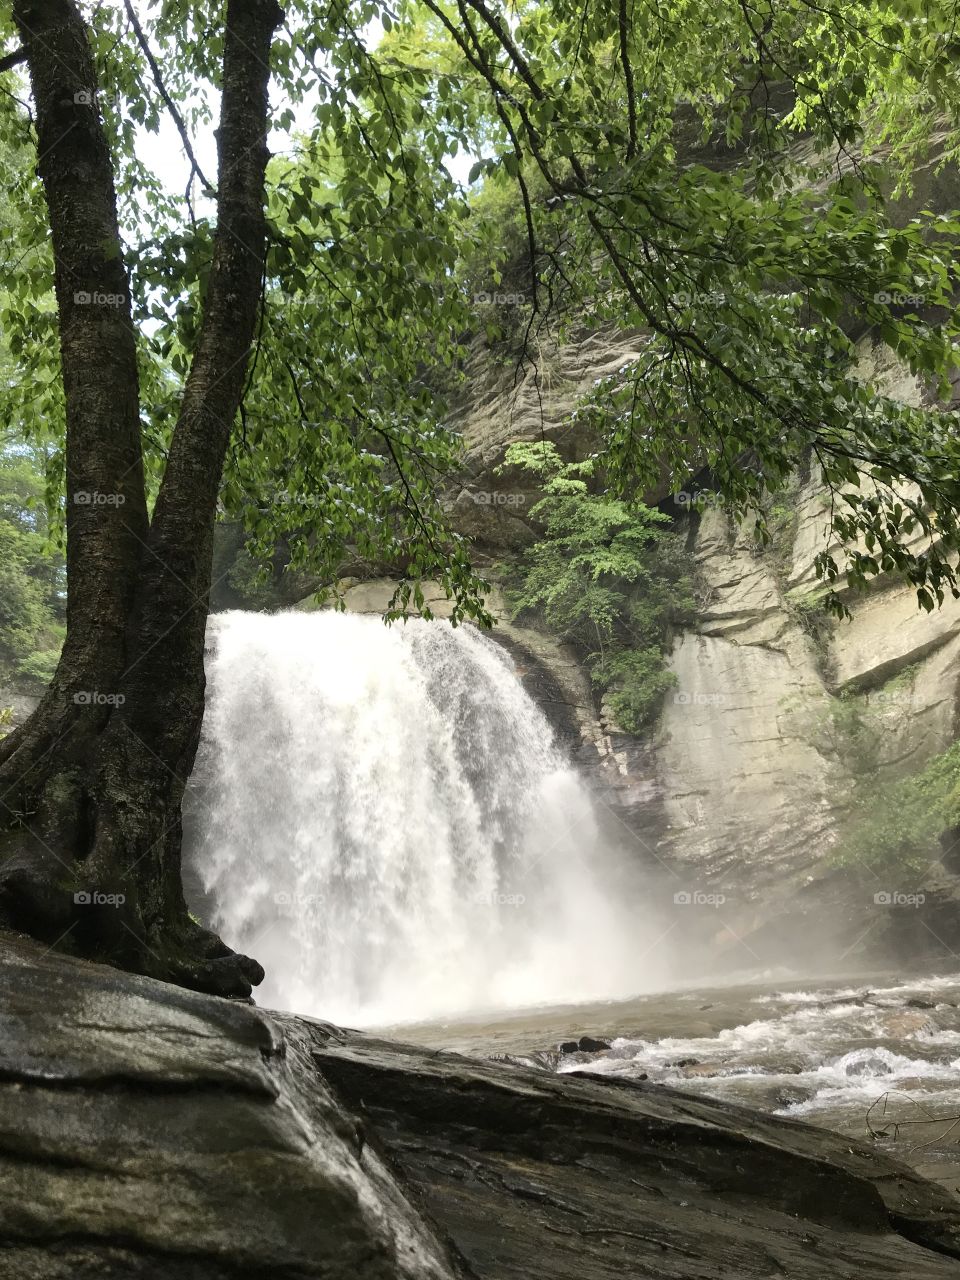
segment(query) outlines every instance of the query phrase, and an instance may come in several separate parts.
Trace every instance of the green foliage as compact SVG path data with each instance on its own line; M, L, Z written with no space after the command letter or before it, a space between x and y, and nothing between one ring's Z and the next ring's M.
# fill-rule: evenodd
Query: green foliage
M667 478L679 490L691 470L709 469L732 514L755 521L761 541L770 538L763 498L782 489L810 454L836 499L832 519L842 550L819 555L815 567L831 588L825 603L834 614L846 613L836 585L862 586L877 573L899 573L916 588L918 604L928 610L957 588L955 553L959 546L960 451L953 412L898 403L858 376L852 331L870 331L947 401L960 330L954 297L960 217L923 210L904 226L892 224L882 197L886 178L877 161L852 163L850 151L864 139L864 124L890 89L903 109L909 75L921 75L929 53L937 103L958 115L960 77L947 70L954 6L840 3L789 5L688 0L583 7L558 0L479 8L466 0L422 0L410 13L426 8L445 29L463 84L486 83L490 143L478 172L512 176L521 186L530 275L529 332L534 338L552 311L561 324L634 326L645 335L636 357L597 384L581 411L602 442L607 478L619 493L649 491Z
M834 858L840 865L873 870L907 870L919 872L927 868L938 854L938 836L946 829L960 824L960 745L959 741L932 759L920 773L895 783L877 781L876 776L858 786L851 809L846 817Z
M66 633L65 626L53 624L47 627L47 635L59 641L54 647L29 653L17 663L16 672L17 678L31 688L46 687L51 681L59 661L62 644Z
M844 612L836 586L891 571L908 579L926 610L956 589L960 445L953 412L896 403L856 377L852 331L871 331L946 398L960 333L954 300L960 217L922 211L904 227L890 223L880 162L852 162L853 148L904 138L901 155L916 155L940 114L960 138L953 4L680 0L585 5L567 0L405 0L394 7L372 0L291 0L271 55L274 84L268 195L270 235L262 324L224 475L222 509L245 523L253 559L268 560L278 543L288 546L292 565L336 592L337 569L347 555L392 566L401 579L395 611L423 608L422 579L438 577L454 603L454 619L486 620L482 582L443 512L443 483L462 458L435 385L463 364L466 334L503 328L476 294L521 287L524 350L543 324L636 327L638 355L597 385L582 411L599 434L612 502L708 467L732 513L756 519L761 539L769 538L764 503L811 454L836 498L833 525L845 550L817 558L831 610ZM211 200L164 187L150 149L167 107L121 6L100 5L91 21L103 116L115 165L139 346L143 434L149 485L155 492L198 332L211 254ZM1 322L14 370L0 378L0 417L46 448L49 511L61 509L63 416L46 215L30 147L20 70L9 71L0 98L0 209L7 229ZM157 0L140 19L189 133L211 126L223 46L222 15L191 0ZM450 177L449 161L465 152L476 158L467 193ZM614 605L596 596L597 620ZM5 13L0 36L14 38Z
M279 540L286 546L291 571L317 576L328 593L335 595L339 566L346 556L393 565L401 579L391 616L413 609L429 617L420 582L436 577L454 602L453 620L489 621L480 601L485 584L471 572L466 543L448 527L441 503L444 482L460 461L460 440L442 425L442 407L427 376L427 368L452 364L464 354L457 337L468 321L464 298L450 278L464 206L441 162L450 139L438 123L426 121L419 103L418 78L413 75L368 84L369 95L359 102L343 102L334 92L318 111L319 128L303 139L291 160L273 164L268 211L275 227L258 364L245 407L245 448L235 454L224 485L224 507L240 516L251 536L246 548L254 561L266 561ZM371 55L345 35L342 57L366 67Z
M793 554L799 518L799 499L801 488L799 478L794 474L783 489L771 497L765 515L765 522L767 527L766 552L783 578L787 577L792 566Z
M466 543L449 527L441 501L444 485L460 458L460 440L448 428L427 374L456 364L471 313L451 273L464 237L465 202L443 164L468 135L467 109L458 94L433 102L424 90L430 78L402 42L388 40L375 58L367 32L382 10L365 0L335 7L307 0L291 7L271 53L276 89L270 146L275 153L266 178L270 233L262 321L222 484L221 514L244 522L252 560L265 563L281 545L295 570L335 594L339 567L346 557L390 565L400 580L392 613L426 610L420 582L438 579L453 603L452 618L488 623L482 600L485 584L471 569ZM214 208L194 175L187 194L166 189L149 143L168 111L122 6L97 10L90 31L101 89L98 109L112 147L133 316L138 333L142 432L149 492L157 491L199 332L210 262ZM3 320L17 375L0 378L0 419L17 424L28 440L51 447L51 511L60 511L64 414L45 209L26 135L29 123L14 96L0 98L0 150L20 214L8 231ZM221 77L222 15L204 6L160 3L140 18L188 132L209 128ZM309 102L314 110L292 142L293 106ZM12 72L6 82L24 97L28 92Z
M244 607L256 610L276 608L279 603L274 585L271 579L267 566L255 560L242 545L225 575L225 580L231 590L237 593L244 600Z
M772 505L768 518L772 536L775 538L779 536L788 537L795 526L797 517L796 508L780 503Z
M878 714L861 695L845 691L838 696L826 698L821 708L814 712L809 727L809 736L821 753L835 758L839 779L845 779L859 786L874 779L879 767L882 749L884 726Z
M905 667L884 685L883 692L888 695L892 694L897 695L908 690L912 691L913 687L920 672L922 664L918 661Z
M836 759L838 791L843 797L843 815L832 861L851 870L921 872L939 855L938 836L948 828L960 824L960 741L930 759L923 769L909 776L892 777L890 766L884 767L884 750L890 728L889 711L910 703L916 668L907 668L879 689L865 695L849 692L828 700L810 727L810 737L820 751Z
M822 587L812 590L795 590L785 595L785 602L796 621L811 639L821 654L825 654L835 624L828 606L829 593L827 588Z
M676 676L667 668L662 648L656 644L645 647L607 650L602 662L592 665L591 678L607 695L607 703L617 724L628 732L638 733L655 719L660 709L663 696L677 684Z
M657 714L663 693L676 682L666 666L664 651L672 627L691 621L694 609L691 571L677 538L665 530L669 518L639 502L629 504L589 490L588 480L596 475L596 460L565 464L551 441L513 444L507 451L505 466L521 468L541 479L544 496L529 512L543 527L543 536L524 552L510 575L510 600L515 614L541 617L552 630L584 651L594 683L603 691L620 726L630 732L640 732Z
M0 447L0 680L33 692L50 681L64 635L63 623L65 607L63 564L49 543L44 497L43 460L26 448L8 444Z
M875 45L864 60L864 128L867 147L883 147L888 152L897 195L912 191L915 172L931 164L937 173L955 165L960 155L960 125L958 61L960 47L952 4L887 3L872 7L867 16L867 30ZM825 64L835 48L835 33L828 33L822 50Z

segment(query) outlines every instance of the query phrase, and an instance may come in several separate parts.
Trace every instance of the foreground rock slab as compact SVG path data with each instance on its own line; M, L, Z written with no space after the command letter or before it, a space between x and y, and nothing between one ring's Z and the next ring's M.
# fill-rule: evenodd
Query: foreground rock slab
M277 1015L55 955L15 939L0 939L0 1280L79 1280L129 1277L170 1280L381 1280L469 1280L692 1278L956 1277L960 1272L960 1205L943 1190L867 1148L821 1131L650 1085L544 1073L381 1041L306 1019Z
M371 1129L418 1192L432 1219L454 1239L476 1275L484 1277L709 1278L960 1276L960 1205L949 1193L861 1144L817 1129L642 1082L599 1079L594 1075L552 1075L328 1031L315 1032L317 1065L347 1103L362 1109Z
M28 944L0 945L0 1279L5 1280L127 1280L245 1280L369 1277L373 1280L450 1280L457 1274L446 1247L425 1224L373 1150L359 1156L356 1125L318 1075L296 1025L279 1026L254 1008L49 953Z

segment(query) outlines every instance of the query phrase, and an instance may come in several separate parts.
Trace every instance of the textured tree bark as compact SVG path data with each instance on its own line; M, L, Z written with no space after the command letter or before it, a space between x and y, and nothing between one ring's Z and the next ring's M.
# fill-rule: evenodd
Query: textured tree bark
M62 367L67 407L66 464L68 602L66 643L58 672L37 716L0 745L4 782L25 777L37 758L67 733L79 740L103 726L108 704L82 700L84 693L114 692L126 657L125 621L132 603L140 551L148 529L140 441L137 365L127 272L122 258L111 160L93 96L95 72L83 20L69 0L18 0L13 13L27 52L36 109L38 168L46 196L54 253Z
M228 442L246 377L262 288L266 235L264 192L270 47L281 13L274 0L229 0L226 12L220 128L217 228L202 325L153 518L148 522L143 483L135 341L118 226L111 159L95 104L95 81L85 25L73 0L17 0L14 13L27 55L37 112L39 169L50 213L67 406L68 554L67 643L51 689L34 716L0 748L0 792L9 829L0 877L0 913L7 923L79 952L201 989L244 996L263 974L256 962L234 953L188 917L180 881L181 800L199 740L204 698L203 652L217 496ZM76 895L96 892L124 902L75 901Z

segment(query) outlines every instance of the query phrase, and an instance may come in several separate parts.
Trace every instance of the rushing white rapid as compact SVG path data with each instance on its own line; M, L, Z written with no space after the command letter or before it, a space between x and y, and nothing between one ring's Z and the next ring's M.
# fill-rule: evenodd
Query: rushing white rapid
M589 794L553 744L551 729L501 648L471 628L418 621L386 627L379 619L330 612L265 615L232 611L211 619L206 720L194 787L202 832L194 860L215 906L215 925L230 945L260 959L268 974L256 997L262 1003L356 1025L404 1021L471 1009L568 1002L628 995L662 980L645 954L654 938L612 877Z
M747 1106L866 1139L942 1183L952 1195L960 1189L960 973L935 976L883 974L804 981L794 974L775 982L771 975L713 987L693 986L647 994L626 1001L453 1020L403 1028L403 1037L426 1046L476 1056L502 1055L510 1062L562 1073L591 1071L607 1077L646 1081Z

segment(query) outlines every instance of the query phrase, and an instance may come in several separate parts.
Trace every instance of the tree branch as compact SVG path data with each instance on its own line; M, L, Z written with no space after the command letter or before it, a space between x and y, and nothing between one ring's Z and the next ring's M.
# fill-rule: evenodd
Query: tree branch
M627 98L629 140L626 157L629 162L636 155L638 147L636 102L632 68L629 53L629 33L627 7L627 0L619 0L618 15L619 54L624 76Z
M205 177L196 159L184 120L168 92L164 83L161 70L152 51L130 0L124 0L124 7L138 43L150 67L156 87L178 131L191 166L190 178L188 180L188 191L194 175L198 176L206 192L216 198L216 189Z
M0 73L7 71L27 61L27 50L24 46L7 54L0 57Z

